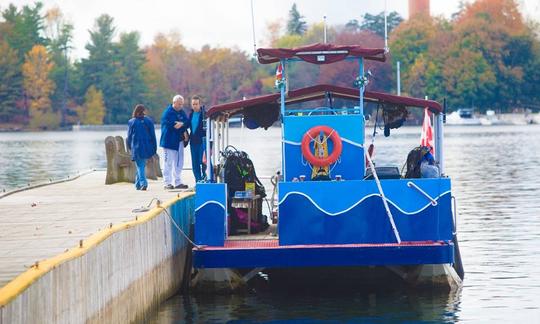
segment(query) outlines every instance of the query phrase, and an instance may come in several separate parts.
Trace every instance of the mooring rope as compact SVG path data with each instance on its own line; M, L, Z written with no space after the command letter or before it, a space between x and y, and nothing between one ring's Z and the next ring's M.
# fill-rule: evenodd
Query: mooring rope
M192 241L189 237L176 222L172 216L170 214L167 209L161 205L161 201L157 198L155 197L151 199L151 200L147 206L141 208L133 209L132 212L145 212L150 210L150 207L155 200L156 202L156 208L159 208L163 210L167 215L176 229L181 233L184 238L194 246L197 250L201 250L205 248L207 246L203 245L198 245Z

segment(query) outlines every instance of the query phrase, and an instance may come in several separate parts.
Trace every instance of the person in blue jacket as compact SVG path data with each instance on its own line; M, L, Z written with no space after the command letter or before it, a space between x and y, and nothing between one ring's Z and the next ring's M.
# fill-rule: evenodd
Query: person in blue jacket
M190 147L192 163L192 168L195 179L197 182L202 181L205 177L205 173L206 167L202 160L205 148L206 136L206 131L203 126L205 115L204 107L201 106L201 97L197 96L194 96L191 101L192 111L189 118L190 122Z
M135 106L132 114L132 118L128 121L127 147L131 152L131 157L136 165L136 175L135 186L137 190L147 190L148 186L148 182L145 175L145 170L146 160L155 155L157 150L157 142L156 140L154 124L151 118L145 116L146 109L141 103Z
M187 140L187 130L189 127L189 120L182 108L184 104L184 98L180 95L175 95L171 104L164 111L161 118L161 132L160 145L164 151L164 167L163 172L165 189L185 189L189 187L181 182L181 174L184 162L184 141Z

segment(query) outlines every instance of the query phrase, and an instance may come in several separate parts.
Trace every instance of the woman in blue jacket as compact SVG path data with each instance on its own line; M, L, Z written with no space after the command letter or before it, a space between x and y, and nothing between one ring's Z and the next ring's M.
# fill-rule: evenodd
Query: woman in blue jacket
M145 116L146 108L141 104L137 104L134 109L132 116L128 123L127 147L131 152L131 156L137 167L135 184L136 190L147 190L148 184L145 174L145 170L146 160L155 155L157 150L157 143L155 133L154 124L151 118Z

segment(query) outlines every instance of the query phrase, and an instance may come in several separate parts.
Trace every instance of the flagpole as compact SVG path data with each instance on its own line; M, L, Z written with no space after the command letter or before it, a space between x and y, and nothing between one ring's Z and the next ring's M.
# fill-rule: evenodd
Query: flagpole
M385 31L384 29L385 34L384 37L385 37L384 42L385 40L385 46L384 48L386 53L390 52L389 51L388 42L388 35L387 18L387 1L385 0L384 18Z
M252 27L253 42L254 50L254 56L257 56L256 40L255 31L254 12L253 0L251 0L251 9Z
M327 41L327 28L326 19L326 15L323 16L324 26L324 42L326 45Z

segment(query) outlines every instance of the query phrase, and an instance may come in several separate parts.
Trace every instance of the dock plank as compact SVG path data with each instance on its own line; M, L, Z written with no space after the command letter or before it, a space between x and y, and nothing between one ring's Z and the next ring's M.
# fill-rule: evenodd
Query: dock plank
M52 257L78 244L79 240L84 239L106 227L111 223L116 224L134 219L136 214L131 210L145 206L155 197L164 202L175 197L180 191L164 191L161 179L156 181L150 180L148 191L136 191L131 183L120 183L112 185L105 185L105 171L95 171L71 181L31 189L0 198L0 288L37 261ZM183 171L183 178L185 183L193 188L194 180L190 171Z

